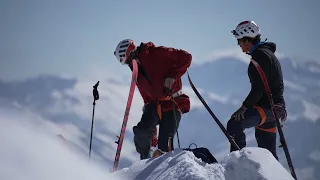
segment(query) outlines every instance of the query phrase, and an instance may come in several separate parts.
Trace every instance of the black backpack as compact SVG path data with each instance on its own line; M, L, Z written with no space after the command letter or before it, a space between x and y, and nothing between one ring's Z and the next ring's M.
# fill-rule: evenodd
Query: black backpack
M183 149L189 151L193 152L193 153L196 157L201 159L204 162L209 164L218 163L214 156L213 156L207 148L203 147L199 147L199 149L195 144L196 148L192 149L191 150L190 146L195 143L193 143L188 147L190 148L187 148Z

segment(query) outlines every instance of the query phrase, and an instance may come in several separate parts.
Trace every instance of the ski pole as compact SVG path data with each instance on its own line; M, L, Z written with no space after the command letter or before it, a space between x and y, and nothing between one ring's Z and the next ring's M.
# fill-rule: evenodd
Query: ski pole
M188 79L191 86L193 90L199 99L205 107L209 113L218 125L228 139L231 145L240 150L239 146L238 146L233 137L233 136L230 135L227 130L223 125L219 119L218 119L212 111L211 109L202 97L193 83L187 70Z
M285 154L289 168L290 168L291 174L295 180L297 180L297 178L293 163L290 154L289 149L286 142L282 129L277 113L275 107L272 96L270 88L268 84L268 81L265 75L263 70L259 64L253 59L251 59L251 61L254 65L259 73L260 76L262 80L265 90L265 91L268 96L269 102L274 116L276 121L276 125L279 133L280 138L280 142L282 146L284 149Z
M94 118L95 108L96 102L99 98L99 93L97 89L99 84L99 80L93 87L93 99L94 97L93 104L92 120L91 131L90 141L89 154L89 164L90 162L91 155L92 143L93 130Z

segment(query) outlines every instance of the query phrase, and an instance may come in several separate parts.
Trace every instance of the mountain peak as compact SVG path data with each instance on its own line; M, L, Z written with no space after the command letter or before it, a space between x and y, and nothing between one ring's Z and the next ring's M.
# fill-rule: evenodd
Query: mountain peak
M221 163L207 164L199 159L190 151L186 151L182 149L176 149L157 158L152 158L136 162L128 168L124 168L114 173L114 176L128 180L139 179L149 180L186 179L195 180L202 179L229 180L233 179L242 180L250 179L254 180L259 179L271 180L280 179L293 179L289 172L278 162L268 150L262 148L248 147L239 151L235 151L226 155L224 159Z

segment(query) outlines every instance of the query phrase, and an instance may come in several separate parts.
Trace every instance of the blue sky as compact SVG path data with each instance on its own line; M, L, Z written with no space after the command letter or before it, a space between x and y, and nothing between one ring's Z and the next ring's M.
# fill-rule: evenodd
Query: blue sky
M113 52L118 42L125 38L133 38L137 43L151 41L158 45L164 45L184 49L192 53L194 58L198 60L204 59L213 51L236 47L236 42L230 32L240 21L249 19L255 20L260 27L264 37L277 43L278 50L286 55L299 56L307 58L319 57L317 42L320 40L318 33L320 26L316 17L320 17L315 8L320 7L319 1L313 0L304 3L296 0L268 1L261 1L245 0L236 2L204 0L199 1L189 0L172 1L168 0L152 1L142 0L138 1L120 0L115 1L107 0L78 1L20 0L0 0L0 59L1 63L0 70L0 78L10 80L33 76L45 73L58 74L81 75L88 67L95 65L107 69L105 71L128 72L126 68L122 67L113 56Z

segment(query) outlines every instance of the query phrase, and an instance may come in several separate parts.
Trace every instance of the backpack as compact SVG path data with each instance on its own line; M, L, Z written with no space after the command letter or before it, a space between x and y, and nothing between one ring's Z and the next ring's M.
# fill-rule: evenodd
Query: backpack
M207 148L203 147L199 147L199 149L196 145L196 148L192 149L190 148L191 144L188 148L183 149L189 151L193 152L193 153L196 157L201 159L204 162L209 164L218 163L216 159L210 152Z

